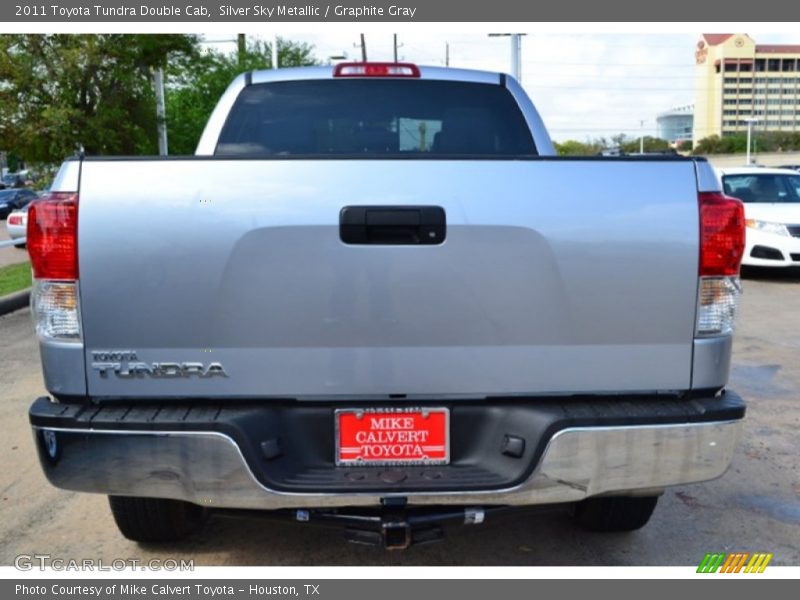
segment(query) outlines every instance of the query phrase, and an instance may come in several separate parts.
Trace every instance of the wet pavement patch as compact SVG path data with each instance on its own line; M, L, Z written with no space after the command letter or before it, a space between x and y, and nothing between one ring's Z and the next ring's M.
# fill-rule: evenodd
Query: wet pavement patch
M790 390L779 383L774 382L776 376L781 369L781 365L753 365L733 364L731 372L731 385L732 389L743 390L747 390L753 393L775 396L788 394Z
M764 496L746 495L737 497L737 503L747 510L758 513L771 518L785 522L794 523L800 523L800 503L795 499L785 501L777 498Z

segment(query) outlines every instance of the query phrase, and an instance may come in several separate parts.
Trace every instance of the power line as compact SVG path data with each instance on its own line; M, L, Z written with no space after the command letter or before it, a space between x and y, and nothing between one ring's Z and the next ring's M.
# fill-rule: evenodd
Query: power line
M577 127L548 127L548 132L563 132L568 133L573 132L582 133L580 132L603 133L621 133L626 131L638 133L641 129L634 124L615 127L587 127L583 128ZM705 135L707 132L719 133L720 128L692 128L692 132L697 132ZM778 129L760 128L760 132L769 131L777 131L790 132L786 128L791 126L777 126ZM647 127L642 130L649 133L658 133L659 128ZM734 126L726 126L731 127L740 128L742 133L747 129L745 124ZM800 130L800 122L798 122L795 129ZM754 132L758 129L754 127Z
M667 87L625 86L602 87L600 86L580 84L572 85L560 85L540 84L525 82L531 89L571 89L594 90L623 91L675 91L718 90L717 86L711 87L677 87L673 86ZM790 90L784 90L773 88L765 89L759 89L754 92L740 92L739 95L773 95L767 92L772 92L776 96L791 96L800 94L800 90L793 88ZM719 90L724 91L729 95L737 90ZM779 93L782 91L786 93Z
M693 43L685 44L687 43L664 44L653 43L649 41L641 44L608 42L601 40L590 41L586 43L582 43L579 38L572 38L560 36L554 36L542 35L534 33L533 36L540 41L547 41L553 37L557 37L562 40L568 40L570 46L574 47L593 48L597 46L617 48L633 48L642 49L643 47L650 48L680 48L690 50L694 48ZM477 33L478 37L475 41L467 40L457 40L450 43L458 45L476 45L484 42Z
M563 127L551 126L547 127L548 131L577 132L585 132L589 131L594 132L607 132L614 131L618 132L624 130L639 131L642 129L634 124L630 124L626 125L614 127L612 126L606 127ZM712 131L717 131L718 128L693 128L693 131L703 132ZM645 127L643 131L650 132L656 132L660 129L656 127Z

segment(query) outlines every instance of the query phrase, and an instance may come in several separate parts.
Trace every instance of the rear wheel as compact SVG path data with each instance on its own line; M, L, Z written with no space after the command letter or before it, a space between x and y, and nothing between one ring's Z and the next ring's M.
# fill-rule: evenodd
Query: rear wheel
M649 520L656 506L658 496L636 497L608 496L602 497L590 498L581 502L576 505L574 517L578 524L585 529L592 531L615 532L632 531L643 527Z
M119 530L128 539L139 542L168 542L180 540L201 529L204 519L204 511L202 507L178 500L116 496L109 496L109 502L114 519Z

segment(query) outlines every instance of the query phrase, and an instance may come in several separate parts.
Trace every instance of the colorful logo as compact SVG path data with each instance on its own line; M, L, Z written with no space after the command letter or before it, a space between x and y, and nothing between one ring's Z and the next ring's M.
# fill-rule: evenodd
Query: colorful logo
M697 569L696 573L763 573L773 556L773 553L755 553L739 552L737 553L707 553L701 562Z

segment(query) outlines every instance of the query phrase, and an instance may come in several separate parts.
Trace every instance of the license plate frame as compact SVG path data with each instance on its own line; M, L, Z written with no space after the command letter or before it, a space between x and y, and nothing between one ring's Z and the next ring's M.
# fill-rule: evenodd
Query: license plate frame
M450 409L442 406L430 407L396 407L345 408L336 409L334 415L335 430L334 434L336 467L434 466L442 466L450 464ZM345 423L344 429L342 419L354 415L356 422L365 418L414 419L415 425L412 429L394 428L386 430L378 430L398 433L407 431L416 432L428 431L430 436L433 429L439 430L442 438L441 442L433 435L433 443L418 444L426 454L420 457L412 451L412 456L397 456L394 450L389 451L390 456L380 457L363 456L366 442L362 443L358 452L353 451L354 446L342 445L356 443L356 449L359 442L352 441L352 423ZM373 443L370 451L374 452L376 446L416 444L408 441L396 442L389 441ZM438 423L432 421L428 429L416 427L433 415ZM355 427L356 431L375 431L366 427L361 428Z

